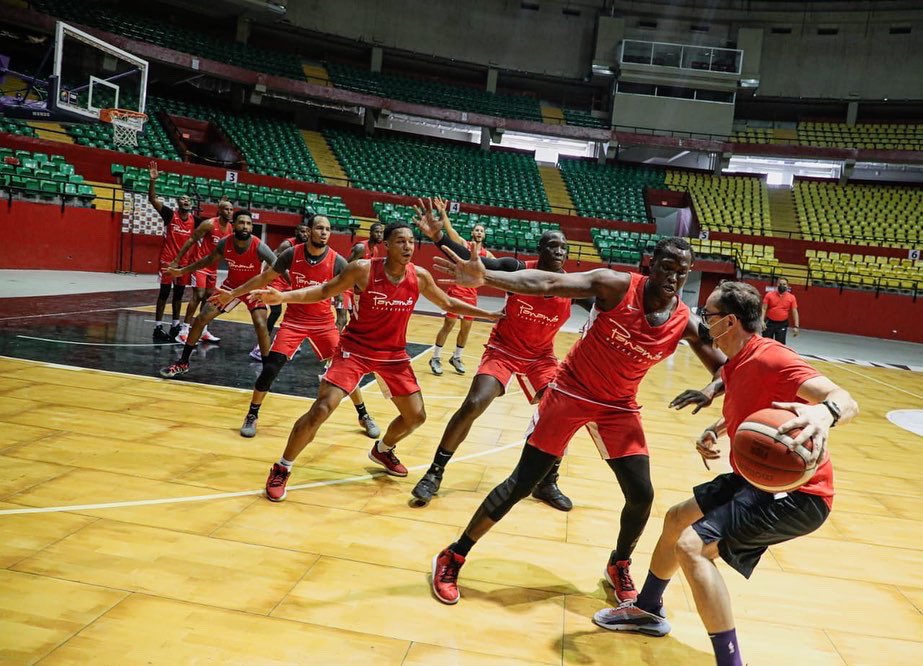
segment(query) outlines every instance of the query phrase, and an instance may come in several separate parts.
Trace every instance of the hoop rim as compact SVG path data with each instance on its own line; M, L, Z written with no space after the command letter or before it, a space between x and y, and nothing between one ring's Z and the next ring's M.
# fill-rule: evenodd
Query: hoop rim
M116 108L105 108L100 109L99 116L100 121L110 123L114 120L131 120L145 122L149 119L146 113L141 112L128 109Z

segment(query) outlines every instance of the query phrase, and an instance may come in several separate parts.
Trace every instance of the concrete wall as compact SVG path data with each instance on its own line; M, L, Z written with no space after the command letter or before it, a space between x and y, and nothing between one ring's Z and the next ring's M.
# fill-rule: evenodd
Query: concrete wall
M289 2L286 18L294 24L315 31L336 35L371 45L404 50L493 67L578 79L588 76L595 43L596 11L584 6L580 16L563 15L561 4L541 2L538 11L522 10L519 0L467 0L460 2L453 0L302 0Z
M613 120L618 126L636 127L720 135L729 135L733 124L734 108L733 104L725 104L631 94L617 93L615 97Z

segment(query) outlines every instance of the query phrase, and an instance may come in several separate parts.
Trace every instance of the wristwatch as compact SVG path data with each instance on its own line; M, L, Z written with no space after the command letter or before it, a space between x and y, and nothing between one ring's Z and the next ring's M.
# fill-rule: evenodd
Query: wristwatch
M842 413L840 407L833 401L828 399L821 402L829 411L833 417L833 421L830 427L834 427L838 422L840 418Z

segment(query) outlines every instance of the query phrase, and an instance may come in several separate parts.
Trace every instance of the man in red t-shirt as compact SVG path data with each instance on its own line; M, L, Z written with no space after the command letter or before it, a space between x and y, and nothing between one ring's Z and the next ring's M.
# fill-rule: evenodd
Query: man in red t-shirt
M681 567L694 595L698 612L711 638L718 666L742 665L729 594L713 561L720 557L748 579L766 548L812 532L822 525L832 508L833 488L832 462L824 455L830 427L852 420L858 413L858 406L849 394L802 360L797 354L777 342L760 336L761 312L759 292L747 283L725 282L710 295L701 313L703 338L709 339L730 358L721 371L725 393L722 418L704 431L695 444L704 461L718 458L717 438L725 431L732 442L739 425L757 410L771 407L793 411L792 419L778 428L780 433L803 429L793 441L795 447L813 438L812 460L821 460L814 477L796 491L771 494L756 488L738 474L733 455L729 458L733 470L693 489L693 497L673 507L666 513L663 530L652 557L649 574L636 601L596 612L593 622L607 629L662 636L671 631L663 610L662 596L670 580Z
M783 344L786 344L786 337L790 316L793 320L793 334L796 338L799 333L799 313L796 299L790 289L786 278L779 278L776 291L767 292L763 298L762 309L762 317L764 325L763 336L774 339Z

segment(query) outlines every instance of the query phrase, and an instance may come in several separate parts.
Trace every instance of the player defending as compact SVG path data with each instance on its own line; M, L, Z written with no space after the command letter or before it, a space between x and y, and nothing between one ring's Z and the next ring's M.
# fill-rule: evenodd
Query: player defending
M280 303L311 304L334 297L351 288L357 292L356 314L348 323L332 362L322 379L316 399L308 412L296 421L281 459L272 466L266 485L267 498L277 502L285 499L286 487L294 461L345 397L354 391L364 374L376 373L384 395L392 400L400 414L390 423L384 436L372 446L368 457L391 475L405 477L408 471L394 453L394 446L425 422L424 402L406 350L406 334L408 323L421 294L439 307L456 313L495 319L500 316L447 296L437 285L428 271L411 263L415 245L412 230L405 222L388 224L384 231L386 257L350 262L341 273L326 283L282 293L271 288L257 292L266 304Z
M432 207L438 211L444 232L451 241L466 248L470 251L475 243L482 244L485 237L485 227L478 223L472 229L470 242L466 242L452 226L446 211L447 202L438 196L432 200ZM429 363L432 372L439 377L443 374L441 352L459 316L446 312L442 326L437 334L431 359ZM449 362L458 374L465 374L466 370L462 357L463 351L469 336L473 321L471 317L460 317L461 321L456 340L456 348ZM471 304L477 305L477 289L453 284L446 289L447 294ZM493 254L481 248L479 252L482 258L495 259Z
M318 360L329 361L340 342L339 329L332 314L330 298L311 304L290 303L286 309L282 323L263 365L263 369L256 381L248 413L240 430L241 437L252 437L256 435L259 412L266 395L278 374L299 348L303 341L307 339ZM269 284L276 284L280 276L288 274L292 288L297 289L326 283L342 272L347 265L345 259L328 246L331 229L329 219L319 215L312 218L310 226L304 225L308 235L300 242L301 234L296 230L295 243L280 253L274 264L239 287L227 292L219 292L211 299L215 305L222 307L234 300ZM358 413L359 424L370 438L378 438L380 429L366 409L359 386L349 395Z
M352 248L348 259L349 263L361 259L371 259L385 256L386 250L383 240L384 226L381 222L374 222L369 229L369 238L365 241L357 242ZM355 304L355 298L352 290L348 290L342 294L343 312L344 318L346 312L353 313ZM338 321L338 327L342 331L345 325L345 321Z
M272 262L276 259L271 249L257 237L252 236L252 219L248 210L238 210L233 213L233 234L220 239L210 254L183 268L167 268L168 273L178 276L188 274L213 264L223 257L228 264L228 275L220 289L227 290L235 288L260 273L262 262ZM160 370L160 375L165 378L172 378L188 372L190 357L204 328L217 316L230 311L242 301L247 305L262 349L269 351L269 337L266 325L266 307L257 298L245 297L231 301L222 309L209 302L194 321L180 359L167 367Z
M197 225L191 237L186 241L169 265L170 268L178 268L182 259L190 248L195 247L191 263L210 254L220 240L232 232L231 225L233 207L228 199L222 199L218 204L218 216L204 220ZM190 327L200 306L204 308L205 303L214 292L217 284L217 263L192 274L193 295L187 306L184 320L176 340L183 343L187 341ZM202 332L201 340L208 342L219 342L220 338L210 333L206 327Z
M653 500L648 451L636 399L638 386L649 369L672 354L681 339L687 340L695 354L714 376L725 360L724 356L699 339L696 320L679 297L693 261L692 249L684 238L661 239L653 251L649 277L604 269L566 274L535 270L511 272L486 271L477 255L464 262L448 248L444 250L453 261L436 256L436 267L454 276L457 282L467 286L489 285L518 294L597 299L581 336L562 364L549 391L544 394L529 428L521 459L509 478L493 489L475 513L459 540L433 557L432 588L440 601L454 605L458 600L457 576L472 546L519 501L528 495L562 455L577 429L587 426L595 445L613 471L625 498L617 544L605 569L605 577L621 602L636 598L637 593L630 574L630 558L648 520ZM697 395L707 404L721 387L718 378Z
M496 398L504 394L514 375L531 405L538 403L557 371L558 363L553 344L556 334L569 318L571 307L571 298L508 294L504 310L506 316L493 327L478 369L463 403L449 421L429 469L411 491L417 506L426 505L439 490L446 466L468 433L472 425ZM499 259L481 258L486 267L499 270L520 270L528 268L561 273L569 248L565 237L560 231L546 231L538 242L539 257L537 261L524 262L510 257ZM446 246L466 260L470 255L466 246L444 235L444 207L439 209L440 219L434 219L430 208L420 200L415 221L423 233L439 246ZM570 511L573 507L572 501L557 487L560 463L559 459L532 492L532 496L561 511Z
M772 494L755 488L739 475L732 454L729 460L733 470L693 489L693 497L668 509L646 580L636 601L596 612L593 622L607 629L664 637L671 629L663 610L662 598L670 580L681 567L693 594L696 607L710 637L718 666L742 665L729 593L714 560L720 558L748 579L767 547L808 534L821 526L831 511L834 492L832 464L829 457L820 463L812 479L796 491ZM831 427L854 419L859 409L850 394L819 373L783 344L761 336L761 297L754 287L734 281L721 284L709 297L702 312L702 339L713 342L729 359L721 372L726 390L721 418L702 433L695 446L705 460L719 458L717 439L724 432L733 442L738 426L757 410L771 407L793 411L793 418L778 428L779 433L802 429L792 444L797 447L813 437L812 461L821 460Z
M159 292L156 304L153 337L154 342L172 342L180 331L182 300L185 287L189 282L189 278L176 276L169 273L168 269L182 246L192 235L195 224L192 208L192 201L188 195L180 196L177 200L177 211L172 210L157 196L155 183L159 177L159 172L156 162L151 161L149 165L149 186L148 199L151 205L163 219L164 225L163 238L159 258ZM173 295L172 304L172 324L168 333L163 330L164 324L163 318L171 287Z

